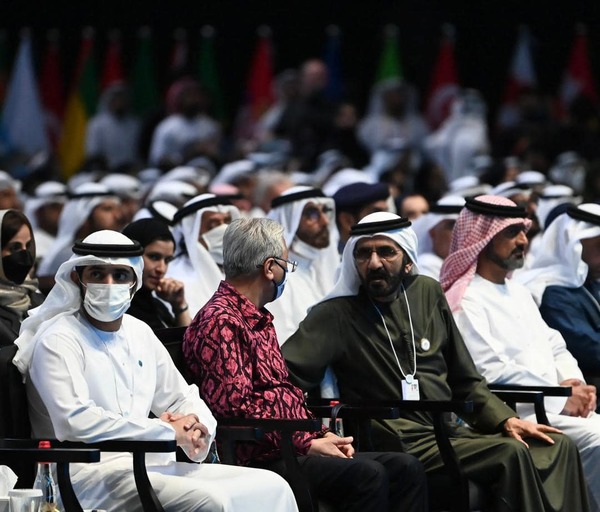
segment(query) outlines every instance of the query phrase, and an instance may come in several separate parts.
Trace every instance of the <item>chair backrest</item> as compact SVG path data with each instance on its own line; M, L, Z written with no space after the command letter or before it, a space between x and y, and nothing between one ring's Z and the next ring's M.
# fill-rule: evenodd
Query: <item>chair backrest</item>
M1 391L0 396L0 439L31 439L31 429L29 420L26 389L20 372L12 362L17 350L17 345L0 346L0 387ZM35 466L31 460L9 461L9 465L19 478L17 487L31 487L35 476Z
M28 411L26 390L22 379L22 375L12 362L17 350L17 345L0 346L0 389L2 389L2 393L0 393L0 438L8 438L29 439L31 432Z
M182 349L183 337L187 328L186 327L176 327L160 329L154 331L156 335L167 349L176 367L188 382L190 382L189 376Z

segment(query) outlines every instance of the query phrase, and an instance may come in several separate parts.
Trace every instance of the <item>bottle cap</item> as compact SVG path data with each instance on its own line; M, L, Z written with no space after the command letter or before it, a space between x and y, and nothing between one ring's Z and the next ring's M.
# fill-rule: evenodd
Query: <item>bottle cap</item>
M51 444L49 440L41 440L40 442L39 440L38 448L48 449L51 448Z

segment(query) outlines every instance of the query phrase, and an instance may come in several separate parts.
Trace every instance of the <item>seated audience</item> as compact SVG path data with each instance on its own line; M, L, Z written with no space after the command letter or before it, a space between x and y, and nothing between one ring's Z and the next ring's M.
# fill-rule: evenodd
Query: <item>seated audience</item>
M214 295L196 316L184 338L184 352L187 363L202 395L214 412L227 417L300 419L314 416L305 408L303 391L291 384L279 347L271 315L265 308L266 304L277 300L294 265L290 262L281 224L268 219L237 219L227 229L224 240L224 260L225 278ZM317 433L296 432L293 437L294 448L302 471L319 498L336 506L336 510L345 511L401 512L427 510L426 482L422 466L414 457L400 453L355 453L351 443L353 437L340 437L324 429ZM280 438L277 434L269 434L262 443L247 443L238 449L239 463L269 468L285 476L285 468L282 462Z

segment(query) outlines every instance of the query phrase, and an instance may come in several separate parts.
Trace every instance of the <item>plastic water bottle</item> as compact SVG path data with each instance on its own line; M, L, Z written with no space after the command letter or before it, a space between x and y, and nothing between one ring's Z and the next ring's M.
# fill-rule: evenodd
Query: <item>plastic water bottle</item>
M58 496L57 487L54 480L53 473L53 464L46 462L39 462L34 488L41 489L42 493L42 500L38 512L57 512L61 510L58 507ZM39 448L50 448L50 441L39 441Z

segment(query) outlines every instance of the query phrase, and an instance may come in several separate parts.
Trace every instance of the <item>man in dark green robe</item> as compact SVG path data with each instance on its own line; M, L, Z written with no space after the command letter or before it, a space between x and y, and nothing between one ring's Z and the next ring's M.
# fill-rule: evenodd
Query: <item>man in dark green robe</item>
M416 274L416 238L409 222L390 213L376 213L367 216L355 226L343 254L341 272L334 289L324 301L313 307L297 331L282 347L292 380L306 391L318 387L327 367L331 366L337 377L341 401L403 400L403 388L422 400L473 400L475 412L462 418L473 428L456 428L451 441L469 479L485 487L489 500L489 511L588 511L589 507L577 449L571 441L556 429L518 419L516 413L490 392L484 379L477 371L458 330L438 281ZM419 457L429 473L444 465L436 445L430 414L405 412L400 419L374 421L374 442L377 450L401 450Z

